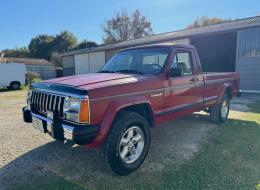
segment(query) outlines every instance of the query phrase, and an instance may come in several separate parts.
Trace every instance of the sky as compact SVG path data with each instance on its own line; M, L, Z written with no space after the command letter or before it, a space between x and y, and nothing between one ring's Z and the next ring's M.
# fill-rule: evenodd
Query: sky
M225 18L242 18L251 17L256 15L260 15L260 0L170 0L97 0L93 1L87 0L0 0L0 51L7 48L13 48L27 46L32 38L40 34L45 34L54 35L63 30L67 30L75 34L79 41L85 39L101 43L103 35L102 26L107 20L114 16L116 12L120 11L122 8L127 10L129 14L136 9L140 10L142 15L146 16L148 20L152 23L153 32L156 34L183 29L199 17L203 16Z

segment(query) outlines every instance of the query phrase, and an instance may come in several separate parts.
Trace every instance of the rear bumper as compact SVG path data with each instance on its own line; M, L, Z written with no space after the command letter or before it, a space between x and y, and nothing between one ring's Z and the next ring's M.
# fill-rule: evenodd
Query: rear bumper
M81 145L85 145L90 143L95 139L99 126L97 125L81 125L71 124L65 123L60 120L56 119L52 120L41 115L33 113L27 107L23 107L23 116L24 122L28 123L32 123L33 117L41 120L43 125L44 131L44 133L48 133L50 135L55 139L63 141L65 140L69 140L77 144Z

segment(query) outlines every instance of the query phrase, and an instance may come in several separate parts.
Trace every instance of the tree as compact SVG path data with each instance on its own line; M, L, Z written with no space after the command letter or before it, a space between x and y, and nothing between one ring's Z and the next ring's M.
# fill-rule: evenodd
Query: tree
M45 35L39 35L33 38L30 43L29 45L30 55L32 57L39 58L43 58L49 60L50 60L52 52L57 52L62 53L66 51L68 51L76 47L77 45L77 39L74 35L74 34L67 31L62 31L61 33L55 36Z
M94 42L85 40L83 41L79 44L77 43L77 39L73 33L67 31L63 31L58 34L54 36L52 35L39 35L31 39L30 44L29 42L28 48L26 47L19 48L13 49L6 49L1 52L6 56L4 57L27 57L40 58L54 61L55 64L59 65L60 63L60 59L58 54L61 53L72 50L93 47L98 45Z
M131 29L133 34L132 34L134 39L144 37L152 34L152 32L151 23L146 20L146 17L142 16L139 10L136 10L132 15L132 24Z
M126 10L122 10L122 11L116 14L115 17L111 18L110 20L106 21L105 26L103 26L103 30L105 34L105 36L103 40L105 44L109 44L123 41L131 39L134 39L147 36L152 34L152 32L151 23L147 20L145 16L142 16L139 10L135 10L131 16L132 17L129 17Z
M62 31L60 34L56 35L53 41L52 48L52 50L57 52L62 53L70 50L76 47L77 45L77 39L73 33L66 31Z
M30 53L31 58L32 57L39 58L43 58L49 60L50 60L51 52L53 51L52 49L54 38L53 36L45 35L39 35L35 37L30 41L29 47Z
M10 49L6 49L2 50L1 54L2 53L5 57L18 57L22 58L30 56L29 55L29 51L27 47L22 47L20 48Z
M217 24L218 24L231 21L231 19L227 19L215 18L211 18L205 16L201 17L197 19L191 24L186 27L190 29L192 28L196 28L206 26Z
M54 63L56 67L62 67L61 61L61 57L59 53L57 52L53 52L51 53L50 62Z
M83 49L87 48L94 47L98 46L96 42L89 41L85 40L83 40L83 41L79 43L76 49Z

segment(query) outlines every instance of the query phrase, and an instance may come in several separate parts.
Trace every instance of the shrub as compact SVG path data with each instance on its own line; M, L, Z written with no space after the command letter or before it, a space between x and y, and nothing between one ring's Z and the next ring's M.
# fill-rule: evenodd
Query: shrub
M28 71L27 74L27 79L29 84L36 82L38 82L42 80L39 74L35 72Z

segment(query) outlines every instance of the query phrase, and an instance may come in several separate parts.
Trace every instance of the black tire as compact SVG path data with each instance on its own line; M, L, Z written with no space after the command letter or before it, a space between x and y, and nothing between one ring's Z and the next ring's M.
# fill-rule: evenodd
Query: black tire
M230 108L230 100L227 94L226 93L223 97L221 102L215 106L210 109L210 118L213 123L222 123L226 121L227 120ZM222 110L225 105L224 106L225 102L227 105L227 109L226 114L222 114Z
M105 161L107 167L113 172L118 175L122 176L127 175L132 172L139 168L145 159L148 153L150 144L150 128L148 123L146 119L139 114L134 112L125 111L119 114L113 123L112 127L107 137L100 150L102 156ZM127 163L121 158L120 153L120 149L122 145L120 143L125 133L130 130L137 125L141 129L143 136L143 142L144 140L142 151L140 151L140 156L136 158L136 160L131 163ZM137 151L137 146L136 149ZM129 153L130 155L130 150Z
M10 88L13 90L19 90L20 88L20 83L18 82L13 82L10 84Z

